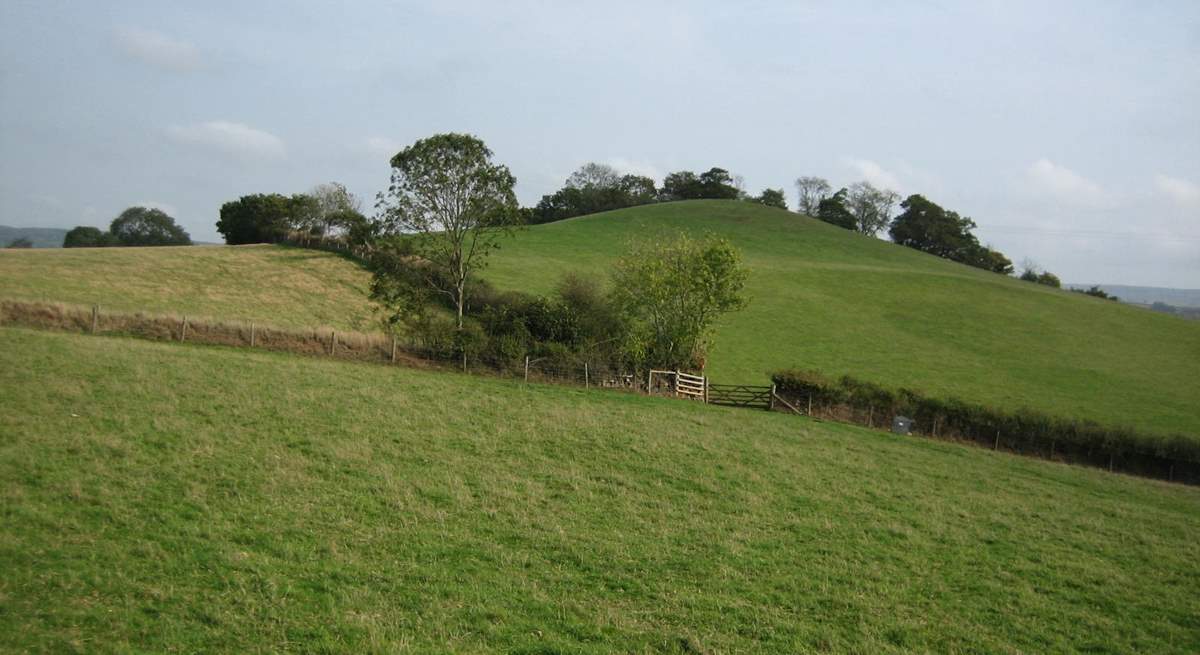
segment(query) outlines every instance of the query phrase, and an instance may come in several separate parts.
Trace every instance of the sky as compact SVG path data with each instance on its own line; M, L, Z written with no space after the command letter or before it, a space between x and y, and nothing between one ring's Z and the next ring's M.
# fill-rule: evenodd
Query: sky
M104 226L128 205L156 206L168 212L198 240L220 241L214 227L222 203L250 193L298 193L329 180L343 183L369 207L388 181L390 155L418 139L447 130L477 134L518 177L517 196L526 205L557 189L577 166L592 160L660 179L668 172L723 167L744 178L747 191L782 187L795 207L795 177L817 174L842 187L862 179L906 194L919 193L976 221L978 236L1019 263L1029 260L1071 282L1200 288L1200 2L622 2L445 1L441 2L73 2L5 0L0 6L0 224L49 227Z

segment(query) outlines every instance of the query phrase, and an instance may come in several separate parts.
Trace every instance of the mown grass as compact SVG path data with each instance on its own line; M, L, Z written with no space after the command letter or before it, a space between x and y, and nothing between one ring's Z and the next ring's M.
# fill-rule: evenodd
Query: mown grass
M292 328L324 326L362 331L376 325L366 295L369 276L359 265L335 254L280 246L259 245L255 246L207 246L164 248L98 248L0 252L0 297L15 300L52 301L101 306L114 311L164 313L245 322L257 322Z
M741 249L750 268L750 307L722 322L707 370L716 382L766 383L769 372L785 368L816 369L832 377L848 374L892 388L909 386L935 396L952 397L1013 411L1027 406L1051 414L1155 431L1177 431L1200 435L1200 323L987 273L783 211L740 201L689 201L627 209L529 228L507 243L494 258L486 276L500 287L547 293L566 271L582 271L604 276L631 238L653 238L680 230L725 236Z
M987 652L1194 653L1200 649L1200 490L794 417L632 396L274 354L3 328L0 339L0 650L58 652L515 652L519 653L706 652Z

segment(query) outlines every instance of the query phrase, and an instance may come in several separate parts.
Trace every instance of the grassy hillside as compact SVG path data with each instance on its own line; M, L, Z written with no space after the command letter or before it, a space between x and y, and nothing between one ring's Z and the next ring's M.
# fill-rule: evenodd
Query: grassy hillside
M82 304L99 304L114 311L143 311L265 323L285 327L325 326L361 330L373 326L371 310L365 295L369 277L358 265L334 254L276 246L254 246L208 246L161 248L98 248L31 251L0 251L0 297L18 300L45 300Z
M640 207L532 227L507 244L494 259L487 277L502 287L548 292L565 271L590 271L603 275L630 238L684 230L725 235L741 248L752 271L748 286L752 304L721 325L708 371L719 382L764 383L770 370L793 366L814 368L833 375L850 374L891 386L905 386L1011 409L1027 406L1062 415L1136 426L1143 429L1200 433L1200 324L1135 308L1014 280L957 264L779 210L744 202L694 201Z
M0 651L83 652L780 652L1197 652L1200 648L1200 491L949 444L772 414L625 395L214 348L5 329L0 334Z

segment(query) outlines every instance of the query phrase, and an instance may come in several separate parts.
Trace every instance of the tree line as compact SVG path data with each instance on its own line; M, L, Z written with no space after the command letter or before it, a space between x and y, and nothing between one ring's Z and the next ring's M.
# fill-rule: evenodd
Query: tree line
M117 247L182 246L193 245L188 233L176 223L175 219L160 209L135 206L126 209L111 221L107 231L92 226L78 226L65 233L63 248L86 247Z

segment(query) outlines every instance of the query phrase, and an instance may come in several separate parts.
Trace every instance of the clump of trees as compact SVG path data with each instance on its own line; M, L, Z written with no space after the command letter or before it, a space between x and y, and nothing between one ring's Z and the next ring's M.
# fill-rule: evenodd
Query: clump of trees
M318 185L306 193L287 196L276 193L246 195L222 205L216 227L227 243L232 245L294 241L303 245L338 240L354 244L365 244L371 238L369 221L361 212L361 202L340 183L332 183Z
M553 194L543 196L535 207L527 211L527 222L533 224L545 223L593 213L652 203L657 200L658 192L653 179L643 176L618 173L613 167L596 163L587 163L568 178L564 187Z
M889 233L894 242L951 260L1005 275L1013 273L1012 262L1000 252L981 244L972 232L978 226L968 217L964 217L953 211L947 210L918 194L914 194L905 199L900 206L904 211L893 220Z
M1085 289L1071 287L1070 291L1103 299L1119 301L1119 297L1108 293L1098 286L1094 285Z
M135 206L125 210L112 221L107 231L88 226L78 226L67 232L64 238L63 248L82 247L147 246L168 246L193 245L190 237L186 231L176 223L174 219L160 209Z
M513 190L515 180L508 168L492 161L492 152L475 136L443 133L414 143L391 159L393 171L388 191L378 195L374 245L369 262L372 272L371 297L384 308L386 322L415 337L421 345L443 356L475 357L517 366L526 355L565 363L584 361L642 369L649 366L695 369L703 367L715 318L746 304L742 293L746 272L736 251L728 242L711 237L695 240L681 236L667 243L636 243L616 265L607 291L597 279L567 275L550 296L497 291L477 276L490 255L521 221ZM621 187L623 178L606 167L590 164L570 177L567 188L586 194Z
M1031 260L1027 259L1022 264L1023 270L1018 277L1022 280L1056 288L1061 288L1061 280L1054 274L1044 270L1037 264Z
M33 247L33 242L29 239L25 237L17 237L8 243L5 247L8 249L27 249Z

